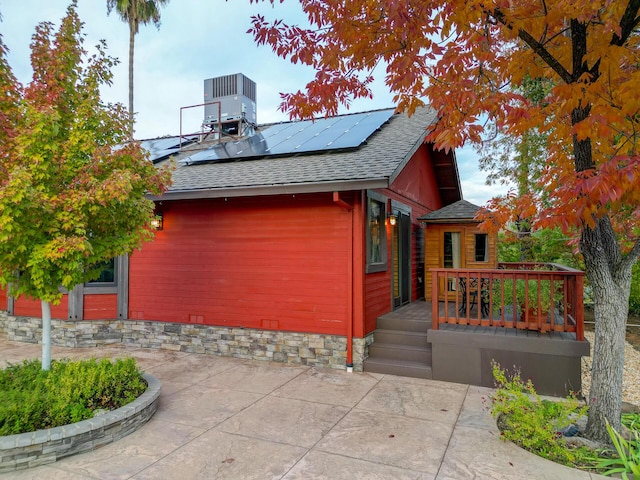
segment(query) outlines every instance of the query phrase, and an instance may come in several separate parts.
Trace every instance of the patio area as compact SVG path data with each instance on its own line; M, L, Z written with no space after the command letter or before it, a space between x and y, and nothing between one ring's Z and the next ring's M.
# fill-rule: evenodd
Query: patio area
M0 475L1 479L18 480L44 478L49 480L174 479L340 479L418 480L515 479L592 480L601 477L555 464L502 441L493 419L487 411L489 388L380 374L359 373L161 350L129 348L118 345L98 348L53 348L53 358L135 357L143 370L157 377L162 384L159 410L145 426L127 437L94 451L67 458L52 464ZM7 341L5 334L0 334L0 365L40 356L40 345Z

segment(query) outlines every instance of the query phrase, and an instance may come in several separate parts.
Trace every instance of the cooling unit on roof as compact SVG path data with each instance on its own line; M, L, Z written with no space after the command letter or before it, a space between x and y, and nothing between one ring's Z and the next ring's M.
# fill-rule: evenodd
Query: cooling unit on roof
M204 96L205 110L204 125L222 124L242 121L255 126L257 122L256 107L256 83L241 73L227 75L204 80Z
M262 157L287 156L316 152L324 152L347 149L357 149L389 120L393 116L394 108L381 110L310 120L287 122L270 126L256 133L237 140L220 143L180 160L181 164L189 165L214 162L223 162L244 159L254 159Z

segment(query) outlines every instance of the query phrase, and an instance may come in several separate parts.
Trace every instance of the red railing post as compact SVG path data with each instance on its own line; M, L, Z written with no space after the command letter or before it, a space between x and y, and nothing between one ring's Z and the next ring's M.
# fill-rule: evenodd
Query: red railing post
M439 272L435 270L432 273L432 286L431 291L432 313L432 329L438 330L439 324Z
M584 340L584 315L583 296L584 272L559 265L547 264L547 270L541 270L542 265L533 263L521 263L519 264L500 264L501 269L463 269L436 268L431 270L432 286L431 298L432 304L432 329L438 329L440 322L455 325L475 325L536 330L540 332L562 332L575 333L577 341ZM449 291L449 286L451 281L455 282L455 291ZM442 308L440 304L441 295L444 301ZM439 290L443 285L444 291Z

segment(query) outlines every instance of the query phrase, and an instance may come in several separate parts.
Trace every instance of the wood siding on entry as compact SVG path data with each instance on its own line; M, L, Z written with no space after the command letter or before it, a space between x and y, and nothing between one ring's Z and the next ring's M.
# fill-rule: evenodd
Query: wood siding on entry
M428 270L431 268L444 268L443 250L444 236L444 232L461 232L461 268L493 269L497 268L497 238L496 234L488 233L488 262L475 262L475 235L487 233L478 229L478 223L474 222L469 223L427 224L425 231L425 267L426 271L425 286L425 296L428 300L431 296L432 280Z
M333 203L330 193L311 195L295 195L165 202L159 207L164 213L164 228L156 234L156 240L132 255L130 265L129 318L151 320L336 334L345 335L350 292L351 212Z

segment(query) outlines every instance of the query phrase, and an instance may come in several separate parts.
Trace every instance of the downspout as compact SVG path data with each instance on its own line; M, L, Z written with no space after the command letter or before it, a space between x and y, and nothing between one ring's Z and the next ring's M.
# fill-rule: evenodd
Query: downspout
M349 256L350 260L348 263L348 291L347 308L348 314L346 338L347 336L347 349L346 368L348 372L353 372L353 323L354 319L353 304L353 243L355 240L353 229L354 224L353 217L353 213L354 207L340 198L339 192L335 191L333 193L333 202L351 213L350 218L350 224L351 238L349 244Z

